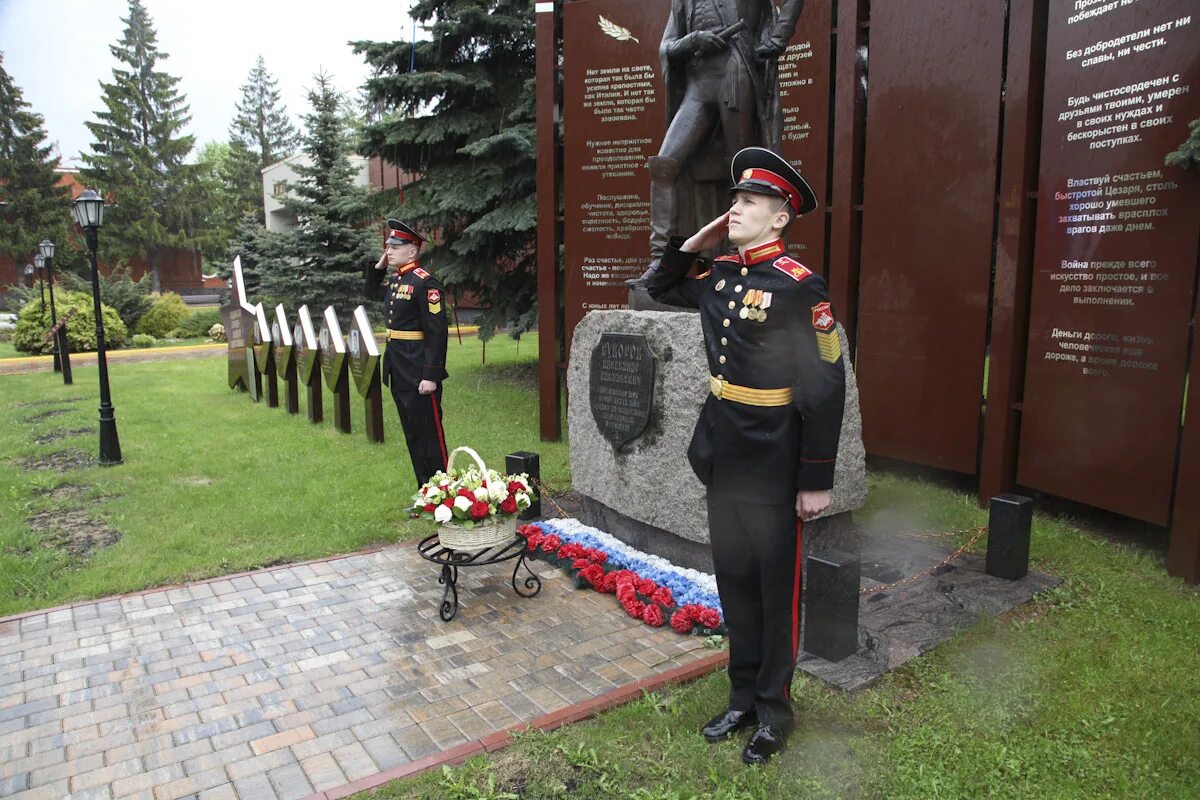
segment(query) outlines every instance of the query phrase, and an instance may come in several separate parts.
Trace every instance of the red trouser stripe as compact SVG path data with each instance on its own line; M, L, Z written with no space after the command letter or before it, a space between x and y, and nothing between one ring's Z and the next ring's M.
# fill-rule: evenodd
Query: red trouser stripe
M796 558L794 572L793 597L792 604L792 646L793 660L798 653L800 620L800 605L802 582L803 550L802 521L798 516L796 527Z
M436 399L436 395L431 393L429 396L431 401L442 458L442 465L444 470L447 465L448 458L446 446L444 438L443 428L439 413Z

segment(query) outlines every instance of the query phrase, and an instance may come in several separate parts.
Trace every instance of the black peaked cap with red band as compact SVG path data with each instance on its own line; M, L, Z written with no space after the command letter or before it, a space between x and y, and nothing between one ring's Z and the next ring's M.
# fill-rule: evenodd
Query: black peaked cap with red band
M796 215L807 214L817 208L817 198L811 187L792 165L776 153L762 147L749 147L741 150L734 156L731 166L731 176L734 184L730 192L744 191L764 194L786 199Z
M389 218L387 221L387 237L384 244L414 244L418 246L425 242L425 238L421 236L409 226L402 222L396 219Z

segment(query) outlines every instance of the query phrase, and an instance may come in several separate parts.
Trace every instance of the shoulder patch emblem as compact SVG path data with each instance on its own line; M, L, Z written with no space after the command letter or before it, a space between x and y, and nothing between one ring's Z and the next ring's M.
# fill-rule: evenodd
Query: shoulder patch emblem
M422 268L418 267L413 270L413 272L422 279L426 279L430 277L430 273L429 273Z
M799 262L786 255L777 259L773 264L775 268L788 275L798 282L809 277L814 273Z
M835 324L835 320L832 314L830 302L822 302L812 307L812 320L814 328L820 331L828 331L833 328Z

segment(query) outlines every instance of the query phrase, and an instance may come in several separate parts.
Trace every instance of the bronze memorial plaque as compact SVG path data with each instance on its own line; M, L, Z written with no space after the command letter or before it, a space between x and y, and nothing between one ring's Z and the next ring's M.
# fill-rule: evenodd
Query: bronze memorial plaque
M317 423L323 421L323 395L321 387L321 371L316 367L320 359L319 340L314 328L308 308L306 304L300 306L293 336L295 350L294 357L298 381L306 387L307 415L310 422Z
M303 305L299 308L297 320L293 333L293 338L295 350L295 358L300 382L305 385L309 385L314 374L320 374L314 369L319 359L319 345L317 335L307 305Z
M351 420L349 404L349 383L347 377L346 345L335 310L331 305L324 310L322 327L318 339L321 355L321 366L326 385L334 396L334 427L344 433L351 433Z
M321 369L327 387L332 391L337 391L346 373L346 352L345 343L336 313L332 306L328 306L323 313L323 323L318 336L318 344L321 355Z
M277 304L271 328L272 354L275 370L285 383L285 405L287 412L291 414L298 413L298 387L296 366L293 356L293 339L283 304Z
M640 436L648 424L652 412L656 361L643 335L603 333L591 356L589 396L592 414L600 432L616 449Z
M283 304L278 304L275 309L275 318L271 325L271 339L273 343L273 351L277 370L281 375L285 375L293 364L292 354L294 350L292 333L288 322Z
M255 364L260 374L265 374L268 369L272 347L272 340L270 326L267 321L264 306L260 302L254 305L254 318L253 335L255 358Z
M1188 122L1200 115L1200 9L1195 0L1112 0L1051 4L1048 23L1039 198L1018 475L1020 484L1157 524L1167 523L1181 418L1200 217L1200 184L1189 170L1164 165L1164 157L1188 138Z
M221 309L226 333L228 358L227 375L228 387L233 388L240 386L251 394L252 399L258 400L259 381L254 364L253 345L254 309L246 299L243 276L239 257L235 257L232 271L230 303Z
M384 442L382 412L382 396L379 363L380 353L365 307L360 304L355 310L347 344L349 372L353 378L358 393L364 400L365 431L368 441Z

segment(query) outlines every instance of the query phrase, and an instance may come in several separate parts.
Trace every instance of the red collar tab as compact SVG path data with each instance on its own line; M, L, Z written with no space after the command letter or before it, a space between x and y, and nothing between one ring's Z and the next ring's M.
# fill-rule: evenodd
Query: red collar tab
M750 168L743 171L740 177L740 181L757 181L769 184L780 192L781 196L786 198L796 214L800 214L801 198L799 191L792 184L777 173L761 168Z
M753 265L783 254L787 251L781 239L747 250L744 257L744 263L748 265Z
M788 256L782 256L775 261L773 265L775 268L788 275L798 282L802 281L811 276L813 272L803 265Z
M418 268L418 262L414 260L406 263L397 268L397 275L401 275Z

